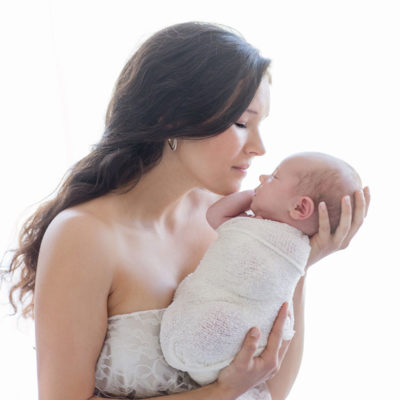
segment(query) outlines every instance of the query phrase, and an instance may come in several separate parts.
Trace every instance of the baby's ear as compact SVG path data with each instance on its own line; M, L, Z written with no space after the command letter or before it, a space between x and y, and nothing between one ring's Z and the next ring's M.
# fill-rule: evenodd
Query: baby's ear
M298 220L304 220L308 218L313 215L314 211L314 203L313 201L310 197L306 196L302 196L297 199L290 211L290 215L293 219Z

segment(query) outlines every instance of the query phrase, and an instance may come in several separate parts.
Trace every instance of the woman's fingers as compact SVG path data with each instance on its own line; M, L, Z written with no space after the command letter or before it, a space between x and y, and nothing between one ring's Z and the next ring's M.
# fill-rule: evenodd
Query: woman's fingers
M279 312L269 335L267 345L263 352L259 356L266 361L269 359L274 361L278 363L279 353L282 344L283 330L288 313L288 304L286 301L282 306Z
M368 201L365 197L365 193L364 190L360 190L355 192L354 196L355 204L355 209L353 215L351 226L342 243L340 247L342 249L346 248L363 223L369 204L370 197L368 189L367 191Z
M282 344L283 329L288 313L288 304L286 301L282 306L278 314L270 333L266 347L260 355L260 357L267 361L267 359L277 360L279 358ZM235 363L238 365L248 365L252 360L257 349L258 342L260 337L260 331L257 327L253 327L247 334L242 345L241 349L237 354L235 358Z
M258 343L260 336L260 330L256 327L252 327L254 328L250 329L245 338L240 351L237 354L234 360L237 365L242 366L248 366L252 360L256 351Z
M325 241L329 239L331 233L331 229L330 224L328 212L325 202L321 202L319 205L319 229L318 233L322 241Z
M311 250L307 266L308 267L327 255L335 251L346 248L363 223L365 217L366 217L370 203L370 192L368 187L354 193L354 213L352 213L351 201L349 196L343 197L341 205L342 207L339 225L332 235L330 231L329 217L325 203L321 202L318 209L319 215L319 230L311 239Z
M366 204L364 217L366 217L367 216L370 203L371 196L370 195L370 190L368 186L366 186L365 188L364 186L363 192Z
M365 199L363 190L361 190L356 192L354 196L355 198L355 207L353 219L352 228L349 234L350 237L353 237L355 233L356 233L363 223L366 211L366 199Z
M334 234L333 238L336 248L337 249L342 248L342 244L346 239L351 229L352 225L352 210L350 196L347 195L342 198L341 207L341 212L340 221L338 226Z
M360 190L355 193L355 209L353 221L358 227L362 224L365 217L367 205L366 203L366 199L364 195L364 190Z
M262 381L266 381L276 374L279 369L286 352L289 345L289 341L282 341L283 328L288 314L288 303L284 303L281 308L276 318L268 339L267 345L259 357L254 357L258 347L261 332L257 327L253 327L246 335L241 348L230 365L223 369L218 376L218 384L228 388L234 392L242 393L249 388ZM245 390L240 392L240 383Z

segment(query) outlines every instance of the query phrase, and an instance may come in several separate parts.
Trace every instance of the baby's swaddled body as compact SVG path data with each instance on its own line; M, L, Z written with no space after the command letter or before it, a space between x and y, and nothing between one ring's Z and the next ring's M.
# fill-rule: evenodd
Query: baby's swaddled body
M283 223L247 217L235 217L220 225L218 229L218 239L211 245L195 271L183 280L176 291L173 302L164 313L161 323L160 342L165 359L172 367L188 372L192 378L202 385L215 381L220 370L229 364L240 349L245 335L252 326L260 327L261 335L257 356L267 344L268 336L281 305L286 301L291 302L297 282L303 274L310 250L309 239L299 230ZM290 338L293 334L293 318L285 325L285 337Z

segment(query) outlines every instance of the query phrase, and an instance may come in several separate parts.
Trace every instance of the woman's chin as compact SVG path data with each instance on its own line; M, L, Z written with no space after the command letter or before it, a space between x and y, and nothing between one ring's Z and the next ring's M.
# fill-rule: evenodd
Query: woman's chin
M234 185L230 185L223 188L220 187L215 190L212 190L214 193L225 196L232 194L236 192L240 191L240 185L232 186Z
M222 179L219 180L214 182L209 182L209 184L207 185L203 185L204 188L214 193L225 196L236 192L240 191L242 182L243 179L231 179L222 181Z
M241 181L234 183L236 184L230 185L230 193L232 193L240 191L241 189L242 180L239 180Z

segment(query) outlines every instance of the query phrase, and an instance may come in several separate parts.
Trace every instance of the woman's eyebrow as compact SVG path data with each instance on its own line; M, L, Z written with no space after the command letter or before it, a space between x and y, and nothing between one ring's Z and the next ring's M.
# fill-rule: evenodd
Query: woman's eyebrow
M250 109L245 110L250 113L257 114L258 114L258 112Z

